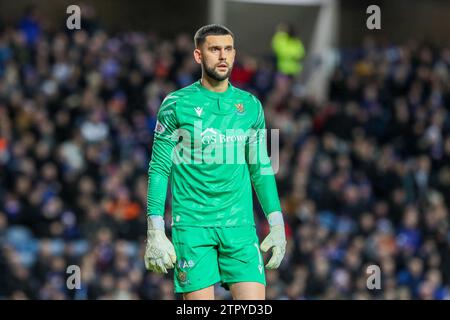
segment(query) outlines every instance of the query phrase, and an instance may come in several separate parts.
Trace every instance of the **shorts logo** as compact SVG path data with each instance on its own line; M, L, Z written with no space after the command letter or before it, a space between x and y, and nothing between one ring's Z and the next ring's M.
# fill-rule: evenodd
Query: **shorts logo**
M188 260L188 261L184 259L182 259L178 262L178 266L180 269L191 268L196 264L192 261L194 260Z
M188 284L187 277L187 272L185 271L180 271L182 270L178 271L177 277L179 282L181 283L179 284L183 286L187 284Z
M187 278L187 271L182 270L184 269L191 268L196 264L191 260L181 259L178 261L177 268L177 278L180 284L183 285L190 283L190 282Z
M261 275L263 270L263 269L262 265L258 265L258 268Z
M155 128L155 132L158 133L162 134L166 129L163 124L160 123L159 120L157 120Z
M257 251L258 255L259 262L258 267L260 274L264 273L263 272L263 262L262 257L260 251L260 250L257 243L254 243L254 245Z
M186 282L187 276L187 272L181 271L179 271L177 275L178 280L182 283Z

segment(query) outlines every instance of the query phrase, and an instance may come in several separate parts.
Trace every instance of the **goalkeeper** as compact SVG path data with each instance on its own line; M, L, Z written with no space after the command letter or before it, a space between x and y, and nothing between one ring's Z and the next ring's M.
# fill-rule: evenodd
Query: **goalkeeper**
M219 283L230 290L233 299L265 299L265 283L264 260L261 252L271 251L271 257L265 268L270 269L278 268L284 256L286 243L284 224L273 171L267 154L264 113L260 101L250 93L233 87L228 80L235 59L234 36L231 31L221 25L208 25L199 29L195 35L194 60L203 67L201 80L166 96L158 112L151 160L149 166L148 198L147 202L148 226L145 260L146 269L167 274L167 269L174 268L174 280L175 292L183 294L183 299L214 299L214 284ZM270 226L270 232L259 246L253 214L252 183ZM167 187L170 178L172 201L172 243L165 235L164 211Z

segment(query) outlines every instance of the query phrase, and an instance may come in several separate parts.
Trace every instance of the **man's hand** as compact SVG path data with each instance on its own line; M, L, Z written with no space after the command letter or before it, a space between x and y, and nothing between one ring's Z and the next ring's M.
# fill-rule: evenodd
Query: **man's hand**
M285 230L283 218L281 212L272 212L268 217L270 228L270 232L261 244L260 248L265 254L272 247L272 256L266 266L267 269L274 269L278 268L285 254L286 243Z
M173 245L165 235L163 218L160 216L149 216L148 221L147 242L144 260L146 269L149 270L160 273L167 273L167 269L173 268L176 261L176 254Z

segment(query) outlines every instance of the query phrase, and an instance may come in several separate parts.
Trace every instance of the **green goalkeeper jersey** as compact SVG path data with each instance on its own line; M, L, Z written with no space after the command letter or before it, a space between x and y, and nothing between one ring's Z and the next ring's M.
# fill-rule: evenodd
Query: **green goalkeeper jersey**
M164 215L167 186L170 178L172 201L172 220L174 226L206 226L210 227L254 225L252 193L252 184L266 216L274 211L281 211L273 170L267 152L264 112L260 101L254 96L229 84L227 90L221 93L210 91L198 81L189 86L169 94L163 101L157 116L151 160L149 166L149 173L147 208L147 215Z

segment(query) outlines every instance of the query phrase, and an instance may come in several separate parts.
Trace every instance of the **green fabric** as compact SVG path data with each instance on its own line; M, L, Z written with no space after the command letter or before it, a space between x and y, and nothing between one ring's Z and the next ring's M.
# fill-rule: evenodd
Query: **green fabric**
M272 39L272 47L276 55L277 59L277 66L279 71L285 74L290 75L294 75L298 73L302 70L302 65L301 60L305 54L305 50L303 44L299 39L294 37L290 37L288 33L280 31L275 34Z
M266 285L263 258L259 248L255 226L238 226L236 227L174 227L172 234L173 243L176 251L177 261L174 272L174 278L175 292L179 293L199 290L220 282L227 290L230 284L238 282L258 282Z
M147 215L163 215L168 181L170 179L172 199L172 217L174 226L221 226L254 225L252 194L252 182L266 216L275 211L281 211L276 184L266 146L266 136L264 130L255 131L255 129L265 129L264 113L260 101L252 95L229 84L227 91L218 93L207 90L198 82L170 94L163 102L157 116L158 122L155 131L152 156L149 166Z

